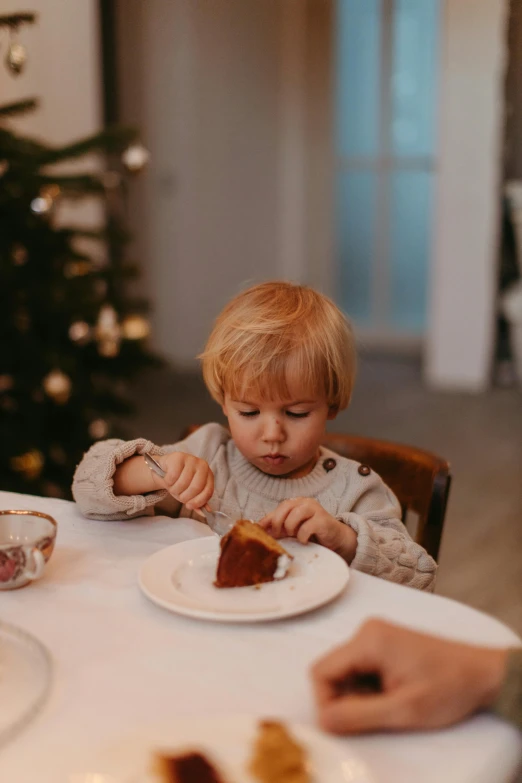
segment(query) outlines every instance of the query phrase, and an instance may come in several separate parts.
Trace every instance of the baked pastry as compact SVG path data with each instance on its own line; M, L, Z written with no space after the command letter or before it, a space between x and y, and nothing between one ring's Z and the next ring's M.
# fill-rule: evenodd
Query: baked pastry
M248 586L276 580L286 576L290 563L291 557L286 550L259 525L249 520L239 520L229 532L221 539L220 546L221 551L218 563L215 585L219 588Z
M225 783L225 782L211 763L201 752L194 751L178 755L171 755L158 754L155 761L155 770L164 783Z
M309 773L306 753L302 746L293 738L282 722L265 720L259 723L259 732L255 742L253 755L249 767L250 772L259 783L311 783L312 779Z

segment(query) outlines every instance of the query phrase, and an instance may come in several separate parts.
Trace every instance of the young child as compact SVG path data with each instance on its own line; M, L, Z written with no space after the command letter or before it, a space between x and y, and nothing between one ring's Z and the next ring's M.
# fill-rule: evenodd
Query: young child
M141 438L128 442L114 439L95 443L80 462L73 481L73 495L84 515L98 519L123 519L156 512L198 518L195 511L209 503L234 518L256 519L274 537L292 536L305 543L312 539L340 554L354 568L420 589L433 590L437 565L422 547L413 542L400 519L398 500L377 474L320 446L327 423L349 404L355 373L355 354L352 333L347 320L331 300L308 287L282 282L270 282L257 285L237 295L220 313L201 358L205 384L228 418L229 431L215 423L206 424L181 442L161 447ZM167 473L163 480L149 469L142 455L148 452L156 457Z

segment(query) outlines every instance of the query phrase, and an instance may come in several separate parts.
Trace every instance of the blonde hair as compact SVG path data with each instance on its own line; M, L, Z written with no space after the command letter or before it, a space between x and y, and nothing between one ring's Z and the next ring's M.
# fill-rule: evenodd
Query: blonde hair
M349 322L332 300L309 287L280 281L258 284L242 292L228 303L218 317L203 352L200 356L204 380L212 396L218 403L223 404L225 393L238 400L246 391L263 399L287 399L290 393L288 379L299 379L299 384L310 393L325 395L330 407L341 410L348 406L355 378L356 360L353 336Z

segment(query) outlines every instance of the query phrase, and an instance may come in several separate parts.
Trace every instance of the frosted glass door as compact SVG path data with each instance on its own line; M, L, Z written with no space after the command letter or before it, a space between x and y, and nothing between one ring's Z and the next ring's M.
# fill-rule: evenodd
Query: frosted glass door
M338 301L359 326L380 334L422 334L426 320L427 285L431 239L432 199L435 145L435 118L440 0L337 0L336 117L337 190L336 209Z

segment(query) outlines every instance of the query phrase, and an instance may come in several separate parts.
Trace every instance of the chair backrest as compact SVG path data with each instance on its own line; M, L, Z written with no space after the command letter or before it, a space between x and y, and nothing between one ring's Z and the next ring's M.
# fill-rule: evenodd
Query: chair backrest
M367 465L376 472L391 489L397 497L402 509L402 518L405 522L408 510L417 515L417 524L414 536L415 541L424 547L433 558L437 561L441 540L447 503L451 482L450 466L447 461L429 452L414 447L372 438L334 433L328 433L323 440L323 446L343 456ZM191 425L184 432L182 437L186 437L197 429L199 425Z
M324 446L348 458L366 464L375 471L392 490L397 497L401 506L404 521L409 510L417 515L417 528L414 535L415 540L424 547L435 560L438 556L451 480L450 467L447 461L429 452L413 447L372 438L332 433L328 433L323 442Z

